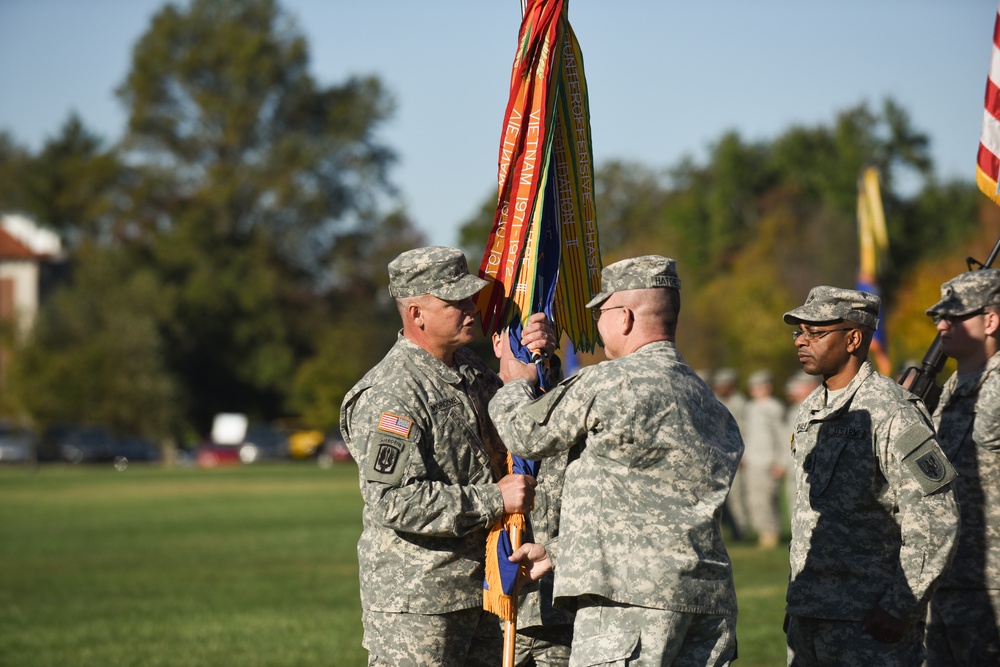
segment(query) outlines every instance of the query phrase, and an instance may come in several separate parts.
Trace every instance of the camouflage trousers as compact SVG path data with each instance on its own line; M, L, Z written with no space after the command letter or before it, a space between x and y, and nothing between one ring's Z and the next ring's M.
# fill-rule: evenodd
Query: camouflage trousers
M668 665L675 667L723 667L736 658L736 617L685 613L617 604L606 601L587 600L577 609L569 667L624 666L638 667Z
M923 623L915 624L899 643L890 644L880 641L861 631L861 621L843 621L790 616L787 625L787 663L789 667L850 667L859 666L900 667L917 667L923 658Z
M437 614L392 613L363 611L364 638L363 645L369 652L368 667L499 667L502 661L503 639L498 618L480 608Z
M573 626L568 624L551 626L540 626L529 628L518 632L515 641L514 667L568 667L570 655L570 647L573 635Z
M931 601L926 634L927 667L963 666L968 667L994 667L1000 664L1000 591L993 590L941 589L937 591Z

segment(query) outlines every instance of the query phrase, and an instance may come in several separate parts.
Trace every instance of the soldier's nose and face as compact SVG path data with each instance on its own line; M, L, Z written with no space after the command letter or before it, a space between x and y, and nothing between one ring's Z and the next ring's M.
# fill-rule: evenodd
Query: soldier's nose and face
M814 375L833 375L842 368L850 356L846 348L846 334L852 329L841 324L818 326L812 326L804 323L799 325L799 331L794 340L799 360L805 372Z

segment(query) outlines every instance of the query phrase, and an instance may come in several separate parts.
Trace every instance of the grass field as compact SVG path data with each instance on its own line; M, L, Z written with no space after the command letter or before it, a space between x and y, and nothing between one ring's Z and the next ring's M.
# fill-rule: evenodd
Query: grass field
M0 666L195 666L331 665L348 667L364 665L355 547L360 530L360 502L355 466L348 464L324 470L306 463L207 470L130 467L122 473L111 467L43 467L33 473L19 467L0 467ZM787 551L758 552L752 547L732 547L740 608L738 627L740 665L784 665L782 623Z

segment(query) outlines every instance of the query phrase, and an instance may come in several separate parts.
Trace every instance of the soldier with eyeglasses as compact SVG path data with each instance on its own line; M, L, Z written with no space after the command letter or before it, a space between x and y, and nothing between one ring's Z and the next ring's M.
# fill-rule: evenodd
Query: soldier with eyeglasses
M1000 665L1000 489L1000 269L984 269L963 274L942 284L940 301L925 312L932 317L939 332L942 352L956 360L958 369L945 383L934 419L942 449L956 469L955 492L962 516L956 556L931 602L926 641L929 667L948 665Z
M488 406L503 441L512 453L534 460L571 453L563 486L559 537L546 544L525 543L510 559L524 559L532 580L554 571L554 605L576 609L570 665L697 665L723 667L735 659L737 603L732 568L720 527L721 511L744 447L736 421L682 357L675 343L681 300L676 260L662 256L651 255L618 261L603 268L601 290L587 305L599 316L599 331L609 360L583 369L536 399L527 384L532 369L515 359L508 346L501 348L501 376L505 381Z
M956 539L959 516L952 489L953 471L936 439L930 418L921 401L888 378L877 373L867 357L879 316L880 298L865 292L826 286L813 287L803 305L784 314L784 322L797 327L792 338L804 371L824 380L800 405L791 444L797 481L792 507L791 571L786 598L787 664L794 666L844 665L917 666L923 657L923 619L936 582L948 566Z

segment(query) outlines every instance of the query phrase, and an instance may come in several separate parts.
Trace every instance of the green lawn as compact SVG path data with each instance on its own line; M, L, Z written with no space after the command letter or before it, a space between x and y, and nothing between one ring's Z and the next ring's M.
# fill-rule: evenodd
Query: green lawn
M209 470L139 468L41 466L35 474L11 465L0 468L0 665L155 666L363 665L355 547L360 528L360 502L355 468L348 464L326 470L304 463ZM781 623L788 558L784 549L767 553L739 546L733 548L740 608L739 625L740 665L780 665L785 661Z

